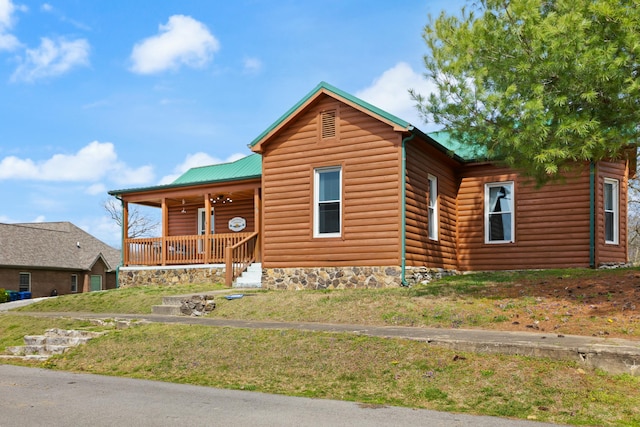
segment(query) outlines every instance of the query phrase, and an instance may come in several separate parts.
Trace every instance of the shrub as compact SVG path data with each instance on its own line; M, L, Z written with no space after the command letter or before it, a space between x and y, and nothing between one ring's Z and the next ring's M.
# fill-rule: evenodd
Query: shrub
M9 296L5 289L4 288L0 288L0 303L3 303L8 301L9 300Z

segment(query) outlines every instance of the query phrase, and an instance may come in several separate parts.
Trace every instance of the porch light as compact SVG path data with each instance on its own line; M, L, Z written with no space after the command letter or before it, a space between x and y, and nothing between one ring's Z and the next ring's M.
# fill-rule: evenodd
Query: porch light
M230 203L233 201L230 197L226 197L222 194L221 194L209 200L214 204L221 203L223 204Z

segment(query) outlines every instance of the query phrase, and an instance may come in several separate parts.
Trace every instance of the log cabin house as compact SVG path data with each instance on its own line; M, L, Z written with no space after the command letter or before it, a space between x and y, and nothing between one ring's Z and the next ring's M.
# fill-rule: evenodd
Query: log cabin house
M173 280L220 280L231 286L250 263L258 263L262 287L283 289L398 286L412 284L438 272L590 267L627 262L627 180L635 170L635 148L618 160L576 164L562 179L539 188L516 171L480 158L442 133L426 134L405 121L324 82L312 90L248 146L254 153L236 162L191 169L171 184L109 192L122 201L126 220L130 203L161 208L162 218L162 237L135 239L123 236L124 267L120 285L126 286L173 274ZM198 268L204 275L191 274Z

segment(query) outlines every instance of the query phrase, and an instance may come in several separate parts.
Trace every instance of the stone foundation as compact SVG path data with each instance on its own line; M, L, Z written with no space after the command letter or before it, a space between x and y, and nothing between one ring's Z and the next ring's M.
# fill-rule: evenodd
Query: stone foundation
M397 266L378 266L374 267L318 267L296 268L264 268L262 276L262 287L266 289L293 290L344 289L400 287L401 285L401 268ZM447 270L422 267L406 267L405 278L408 285L426 282L455 273Z
M179 284L200 283L224 283L225 279L225 265L195 265L193 266L167 267L166 266L152 267L121 267L119 274L119 287L124 288L142 286L158 286Z

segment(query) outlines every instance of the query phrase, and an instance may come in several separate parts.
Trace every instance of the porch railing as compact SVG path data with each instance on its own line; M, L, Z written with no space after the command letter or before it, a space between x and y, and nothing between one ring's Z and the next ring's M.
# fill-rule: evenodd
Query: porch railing
M238 278L256 258L256 249L258 242L259 232L254 232L239 242L231 246L226 247L225 257L226 275L225 286L232 286L234 280Z
M151 238L138 238L124 239L124 264L128 266L136 265L145 266L177 265L186 264L204 264L225 263L226 248L234 246L257 233L226 233L222 234L200 235L170 236Z

